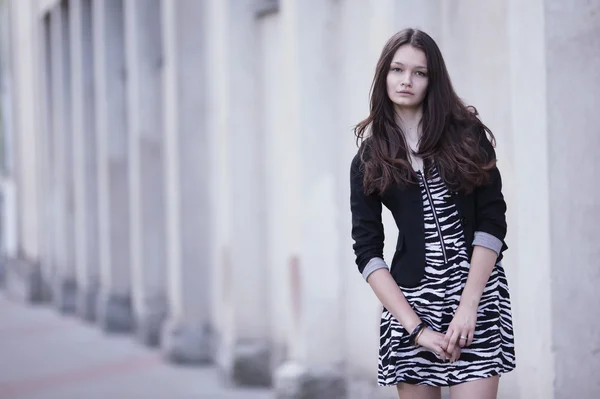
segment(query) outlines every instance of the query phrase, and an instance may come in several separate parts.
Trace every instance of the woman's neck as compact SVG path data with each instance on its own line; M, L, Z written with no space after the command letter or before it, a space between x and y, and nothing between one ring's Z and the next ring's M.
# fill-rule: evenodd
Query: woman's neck
M396 107L395 112L395 118L396 122L401 129L407 142L412 149L415 150L421 135L420 123L423 115L422 111L422 107L416 108L402 108Z

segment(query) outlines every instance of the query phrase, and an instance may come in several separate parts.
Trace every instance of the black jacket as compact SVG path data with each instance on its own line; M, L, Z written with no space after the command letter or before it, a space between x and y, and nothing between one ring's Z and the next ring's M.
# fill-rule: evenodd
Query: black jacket
M383 258L384 238L384 231L381 219L382 203L390 210L398 228L398 238L395 251L390 268L391 273L397 284L409 287L418 285L424 274L425 264L425 245L423 206L419 185L414 183L405 188L395 185L391 186L382 195L365 195L363 188L363 165L360 157L361 149L351 162L351 188L352 236L354 243L353 247L356 257L356 263L361 274L369 261L374 258ZM475 232L489 233L503 243L497 261L502 260L502 252L508 248L504 240L507 228L505 216L506 204L503 197L501 176L496 166L491 172L491 178L488 184L478 187L471 194L452 193L461 219L470 261L472 253L472 245ZM480 141L482 149L487 154L488 160L495 159L496 155L492 145L483 134L484 138Z

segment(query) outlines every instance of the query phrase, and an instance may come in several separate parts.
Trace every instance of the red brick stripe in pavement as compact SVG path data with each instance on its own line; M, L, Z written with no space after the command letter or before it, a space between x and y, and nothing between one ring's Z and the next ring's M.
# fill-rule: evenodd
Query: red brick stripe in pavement
M5 383L0 383L0 399L8 399L24 395L28 395L47 390L64 388L70 386L99 380L126 373L131 373L153 368L162 362L158 354L153 353L146 355L127 359L116 362L102 364L46 376Z

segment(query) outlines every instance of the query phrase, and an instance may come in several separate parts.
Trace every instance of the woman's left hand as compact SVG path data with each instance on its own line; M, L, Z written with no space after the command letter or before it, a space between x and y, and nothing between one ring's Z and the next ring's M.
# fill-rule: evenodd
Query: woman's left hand
M445 342L447 345L447 353L452 353L457 345L461 348L471 345L473 340L473 336L476 324L477 314L477 307L472 308L464 305L459 305L445 335Z

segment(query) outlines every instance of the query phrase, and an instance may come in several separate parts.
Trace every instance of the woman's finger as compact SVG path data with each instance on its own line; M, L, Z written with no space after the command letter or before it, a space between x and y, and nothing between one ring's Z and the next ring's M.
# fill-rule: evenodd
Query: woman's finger
M436 343L438 344L434 344L434 352L438 357L444 361L448 358L448 354L447 353L444 349L442 344L440 343Z
M447 350L448 353L452 353L453 352L460 334L459 333L458 331L453 331L453 332L448 343Z
M462 348L466 346L468 341L468 332L464 332L464 330L459 336L458 343L460 348Z
M439 356L441 360L445 361L448 360L449 356L447 352L440 346L438 348L438 356Z
M452 326L449 326L448 330L447 331L444 336L444 342L446 346L447 347L454 332L454 330Z
M474 330L472 330L467 334L467 345L465 346L471 346L472 342L473 342L474 334Z
M454 352L452 358L452 362L454 362L458 360L460 358L461 350L459 347L457 347Z

